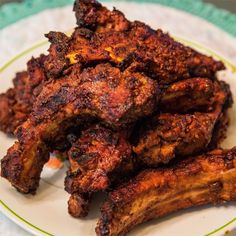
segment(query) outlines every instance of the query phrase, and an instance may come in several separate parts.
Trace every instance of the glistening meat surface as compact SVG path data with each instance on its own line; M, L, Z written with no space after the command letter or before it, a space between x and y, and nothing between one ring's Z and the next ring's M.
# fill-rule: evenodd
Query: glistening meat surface
M123 185L109 194L108 198L103 205L101 209L102 214L96 229L97 235L102 236L119 236L124 235L136 225L152 219L161 217L181 209L208 204L218 204L223 202L236 200L236 149L234 148L231 150L217 150L181 161L176 165L158 169L149 169L145 170L139 174L131 181Z
M6 178L20 191L25 193L34 192L38 188L40 173L44 164L48 159L50 149L47 144L56 137L65 131L65 123L67 127L80 125L80 123L76 124L75 119L79 117L82 118L93 117L115 128L119 128L135 121L140 117L150 115L153 111L157 103L158 95L158 87L156 82L139 73L120 72L120 70L108 64L101 64L93 68L89 68L81 72L79 68L75 68L69 76L50 82L44 86L42 91L35 102L33 110L29 118L17 131L18 141L9 149L7 155L1 160L2 176Z

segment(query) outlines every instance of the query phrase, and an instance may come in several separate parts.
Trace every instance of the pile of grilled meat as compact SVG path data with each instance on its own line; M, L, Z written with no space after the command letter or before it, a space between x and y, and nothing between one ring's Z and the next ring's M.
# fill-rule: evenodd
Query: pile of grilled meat
M46 35L50 42L49 53L30 60L26 71L16 74L13 87L0 96L0 129L8 134L15 134L18 140L8 151L6 155L1 161L1 176L9 180L19 192L34 194L38 188L41 170L49 158L50 152L66 153L70 165L65 181L65 189L70 195L68 206L69 213L75 217L84 217L88 214L90 201L94 193L100 191L107 192L107 198L101 208L101 215L96 228L97 235L108 236L124 235L136 225L151 219L159 217L180 209L198 205L236 200L236 149L228 150L217 149L224 138L228 123L227 110L232 106L232 96L228 85L216 78L216 72L226 69L224 64L179 43L160 30L153 30L147 25L137 21L129 22L119 10L110 11L94 0L77 0L74 5L77 21L77 26L71 36L58 32L51 32Z

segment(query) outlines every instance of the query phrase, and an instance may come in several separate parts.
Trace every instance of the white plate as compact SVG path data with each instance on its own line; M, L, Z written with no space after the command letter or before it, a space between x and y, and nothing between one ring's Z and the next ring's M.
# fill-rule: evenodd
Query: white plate
M88 217L82 220L75 219L69 216L67 212L67 201L69 196L64 190L63 182L66 168L56 171L45 167L39 190L35 196L27 195L23 195L14 190L5 179L0 178L0 210L16 223L28 231L36 235L77 236L86 236L95 235L94 229L99 213L98 209L101 201L101 195L94 200L91 212ZM232 231L235 226L236 229L236 203L230 203L220 206L214 207L212 206L198 207L188 210L184 210L161 219L151 221L135 228L129 235L144 236L152 236L156 235L165 236L190 236L213 235L222 235L227 231L231 231L232 235L236 235L236 231ZM3 92L11 86L11 80L14 76L15 72L25 69L26 62L33 56L37 56L41 53L46 52L48 46L48 42L40 42L17 56L0 69L0 92ZM236 139L233 134L236 133L236 104L230 112L231 122L228 132L228 136L223 145L224 147L229 148L236 145ZM236 75L231 72L236 69L233 65L226 61L228 67L227 71L219 73L219 77L224 78L228 81L234 94L236 93ZM15 141L0 132L0 140L1 146L0 153L0 157L4 156L7 150L12 144ZM178 39L181 41L204 52L218 57L216 53L197 44L183 39Z

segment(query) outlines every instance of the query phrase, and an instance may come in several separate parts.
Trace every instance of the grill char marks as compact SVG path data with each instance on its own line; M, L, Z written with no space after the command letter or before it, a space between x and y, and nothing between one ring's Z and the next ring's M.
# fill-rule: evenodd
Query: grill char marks
M235 148L224 151L220 150L216 150L205 154L182 161L175 166L167 168L151 169L143 171L130 181L122 186L111 192L101 209L102 215L98 223L96 230L97 235L102 236L113 236L124 235L134 227L139 224L154 218L158 218L181 209L208 204L218 204L227 201L232 201L236 200L235 182L236 180L236 155Z
M120 183L133 173L135 169L135 160L132 154L132 147L126 140L124 132L115 132L110 129L103 127L102 124L93 126L82 132L80 138L75 142L73 144L68 154L69 157L70 167L65 180L65 188L71 195L68 205L69 212L72 216L79 217L83 217L87 215L89 207L90 199L91 194L98 191L104 191L111 187L114 184Z
M224 164L234 172L234 150L225 152L219 151L208 154L176 164L182 158L203 153L218 146L223 137L227 127L227 110L232 104L232 95L227 84L217 80L216 72L225 69L224 64L181 44L159 29L155 30L139 21L129 22L119 10L110 11L94 0L76 0L74 7L77 20L77 26L71 36L58 32L51 32L46 35L51 44L48 53L30 61L26 72L17 75L13 88L0 96L0 128L6 132L11 133L17 128L15 133L18 140L8 151L6 155L1 161L1 175L10 181L13 186L21 192L34 194L39 184L42 168L48 160L50 152L56 151L67 155L70 164L65 183L65 189L71 195L68 204L68 212L75 217L85 217L88 213L92 194L98 191L112 191L102 209L102 217L97 228L97 235L123 235L135 225L147 220L177 210L176 206L184 208L203 203L234 199L232 183L235 178L234 174L224 182L215 176L228 177L228 171L223 168ZM153 170L146 169L163 166L174 162L176 166ZM137 173L145 169L136 178L124 184ZM219 163L214 157L219 155ZM224 155L229 155L224 162ZM229 192L230 198L225 197ZM211 175L210 168L215 175ZM125 219L126 212L129 217Z
M126 175L133 170L132 149L130 144L126 140L122 133L113 131L100 125L97 125L82 132L81 136L72 146L69 152L70 168L69 172L68 172L65 184L66 190L70 193L79 192L95 192L101 190L106 190L110 185L113 180L109 178L113 172L118 170L125 175Z
M34 105L33 110L29 118L17 131L18 141L13 147L9 149L7 154L3 159L2 172L8 172L7 179L19 190L26 193L35 191L38 185L40 171L49 154L50 148L48 144L57 137L64 134L64 129L60 129L65 125L65 121L68 128L80 125L80 123L74 123L75 118L80 118L77 122L93 117L101 121L111 127L118 129L123 126L125 127L136 120L140 117L151 114L156 106L158 95L158 87L156 82L138 73L121 72L117 69L108 64L101 64L93 68L89 68L81 72L75 68L70 76L67 76L63 79L54 80L47 83L43 88ZM10 164L13 156L17 162L19 168L17 178L11 170ZM40 170L35 172L35 162L40 158ZM80 74L79 79L75 79L74 74ZM32 179L27 177L32 175Z
M12 135L16 129L21 124L26 121L29 115L32 110L33 103L35 102L35 99L41 91L43 82L47 80L45 74L44 69L42 65L46 57L45 55L42 55L38 58L32 58L27 64L27 71L20 72L16 74L16 76L13 80L13 88L8 89L6 93L2 93L0 96L0 130L8 134Z

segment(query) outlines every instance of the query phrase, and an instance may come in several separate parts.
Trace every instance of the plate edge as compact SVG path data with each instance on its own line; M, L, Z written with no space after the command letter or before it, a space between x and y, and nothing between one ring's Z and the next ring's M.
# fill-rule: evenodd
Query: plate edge
M20 216L15 212L6 204L0 199L0 210L4 209L10 214L8 214L4 212L6 211L2 210L3 214L4 214L10 218L9 215L16 217L14 222L29 232L35 233L38 232L43 233L43 235L50 236L54 236L54 235L36 226L26 220ZM231 64L230 60L211 49L206 47L200 43L197 42L192 40L191 41L182 37L181 37L173 35L171 36L181 43L185 43L190 46L201 49L220 60L221 60L233 71L231 72L236 72L236 67L232 62ZM0 73L2 72L18 59L35 49L47 44L48 40L39 41L39 42L34 44L30 47L22 51L15 56L0 67ZM222 226L214 230L209 233L205 234L205 236L210 236L214 235L223 229L235 222L236 222L236 217L226 223ZM30 229L25 226L30 226Z
M26 220L14 211L5 203L0 199L0 209L2 213L19 226L27 231L31 233L36 234L39 236L56 236L38 227ZM10 217L10 215L12 216L14 217ZM39 233L41 234L38 234Z

